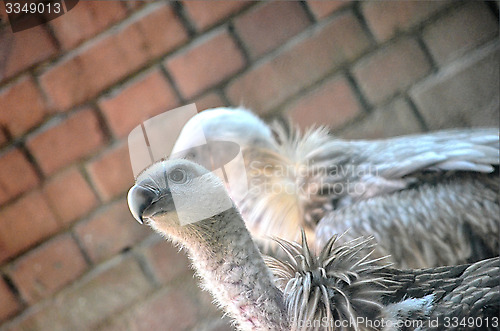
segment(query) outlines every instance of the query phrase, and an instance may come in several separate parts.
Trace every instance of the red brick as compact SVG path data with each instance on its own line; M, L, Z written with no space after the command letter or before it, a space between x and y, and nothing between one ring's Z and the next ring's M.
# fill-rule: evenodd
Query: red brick
M182 30L179 22L173 15L169 6L165 4L161 4L150 7L129 24L116 31L112 34L96 40L85 47L77 50L75 54L57 64L42 75L40 79L43 87L51 99L55 108L59 110L64 110L96 96L100 92L130 73L135 71L155 57L176 47L185 40L185 34Z
M301 98L290 107L288 108L287 112L293 120L293 122L298 124L303 129L308 128L314 125L325 125L336 128L350 120L359 114L362 109L354 93L345 77L339 76L331 80L325 82Z
M189 262L185 254L181 253L178 248L174 247L172 244L162 240L144 248L143 252L149 262L156 277L161 283L168 283L180 276L191 272L190 271Z
M372 32L379 41L384 41L390 39L399 32L407 30L417 25L450 3L448 1L375 1L371 2L362 2L362 11Z
M192 22L198 30L203 30L221 21L228 16L236 12L250 4L252 1L216 1L194 0L189 0L182 2Z
M140 8L144 6L146 4L154 2L158 2L161 0L128 0L124 2L130 13L130 11L135 11Z
M148 8L144 13L145 16L136 23L137 27L145 39L146 46L151 55L155 57L165 54L187 41L188 37L187 33L182 24L171 7L171 6L162 3L148 7Z
M85 275L79 282L70 288L61 292L52 300L36 306L14 322L12 330L36 330L40 331L63 330L97 330L99 325L108 317L122 310L126 307L137 302L142 297L153 289L151 285L147 280L134 258L114 260L93 270Z
M322 19L329 15L340 8L350 3L350 0L330 0L326 1L322 0L317 1L313 0L308 0L307 3L310 9L314 15L317 19Z
M13 149L0 155L0 205L23 192L30 190L38 184L39 180L33 168L22 152L18 149Z
M431 68L423 52L415 40L409 39L402 39L385 48L381 49L365 58L354 67L354 74L361 88L369 100L373 104L378 104L394 94L405 90L413 83L427 74Z
M1 147L6 143L7 143L9 139L8 138L5 134L3 130L1 124L0 126L0 147ZM0 197L0 201L2 200Z
M372 111L367 115L344 128L341 132L337 134L344 138L351 139L378 139L410 134L422 132L422 128L419 124L418 120L409 105L402 98L398 98L388 104Z
M5 4L2 0L2 2L0 2L0 20L2 24L8 22L8 16L5 9Z
M227 94L233 104L244 104L260 113L264 113L277 106L291 96L306 87L311 85L344 63L354 60L368 48L370 43L361 26L353 14L346 13L323 25L309 37L268 61L261 63L232 82L226 89Z
M56 231L59 227L46 202L42 194L38 190L24 196L20 199L10 205L3 207L0 211L0 262L19 253L32 245L41 241Z
M83 245L85 250L94 262L98 262L110 257L131 246L151 233L149 228L142 226L132 217L125 199L123 199L110 205L89 220L77 225L75 231Z
M74 113L62 122L36 135L28 140L27 145L30 150L37 160L40 166L45 174L51 174L61 168L87 156L97 149L105 141L96 116L92 109L88 108Z
M135 80L122 90L100 100L99 104L105 115L114 134L120 137L128 135L133 128L149 118L173 108L178 105L178 100L172 88L163 76L160 70L155 70Z
M99 326L99 331L122 331L124 330L131 331L131 329L128 324L130 324L129 323L126 318L127 317L122 318L118 317L110 317L112 318L106 320L105 322L100 325Z
M61 111L66 110L89 99L121 78L131 71L138 69L141 64L148 59L138 46L142 39L138 31L131 29L127 44L124 35L116 34L104 39L100 39L73 56L65 59L44 73L40 78L43 87L49 96L55 109Z
M88 164L87 169L98 192L102 199L106 201L126 192L134 183L134 178L131 166L127 144L122 144L107 151L97 159Z
M128 1L124 2L126 6L129 11L134 11L140 8L144 5L149 2L151 2L151 0L130 0L132 1Z
M386 2L382 1L380 2L369 2L363 3L362 11L372 32L379 41L384 41L389 39L401 31L406 31L416 26L449 4L451 1L436 1L424 2L414 1Z
M436 129L477 126L499 127L499 99L500 81L499 68L500 48L496 43L470 53L467 57L462 57L460 61L454 61L444 68L437 74L427 78L411 89L410 94L429 128Z
M455 59L462 55L467 51L485 42L498 36L498 23L489 8L483 2L468 2L466 5L450 13L425 29L423 33L423 38L435 60L440 66Z
M132 312L129 320L129 324L132 330L136 331L145 330L188 330L195 325L196 319L197 302L178 289L172 289L163 291L146 300Z
M121 1L80 1L72 10L49 23L53 29L63 49L68 49L93 36L105 29L114 23L119 21L125 17L126 11Z
M11 316L17 312L21 309L21 304L15 296L10 290L5 282L0 278L0 322L6 319Z
M15 137L18 137L42 121L46 111L46 107L41 93L35 84L32 78L28 76L24 76L9 87L4 89L0 93L0 103L2 107L0 114L0 123L7 127L9 133Z
M7 24L1 25L0 23L0 45L3 45L0 49L0 58L3 59L0 68L0 84L5 76L5 69L6 61L11 51L11 46L13 45L14 35L11 31L11 27ZM3 1L0 1L0 19L2 19L1 15L3 11L2 7ZM7 17L6 13L4 17Z
M219 30L201 43L196 43L191 47L185 51L174 56L166 61L165 65L171 73L181 92L185 97L190 98L201 92L205 89L214 85L222 81L243 68L244 64L244 59L237 46L226 30Z
M92 190L79 171L75 167L59 174L49 180L44 186L43 191L48 201L58 218L63 224L68 224L84 215L97 205L97 200Z
M55 55L58 50L43 24L23 31L17 32L12 36L8 28L4 33L8 34L2 37L7 43L8 50L5 54L6 57L3 59L5 67L0 72L0 80L14 75L30 67Z
M249 50L250 56L255 58L277 47L290 38L306 28L310 23L306 13L299 2L269 2L257 7L235 19L234 24L237 32Z
M106 331L117 331L125 329L131 331L154 330L207 330L204 322L216 319L221 319L222 312L216 309L209 294L200 290L197 284L197 280L190 274L181 282L177 282L169 287L163 288L147 298L139 304L132 308L123 312L118 316L107 323L99 330ZM229 329L221 328L211 330L235 330ZM201 322L194 327L192 326L197 322Z
M9 273L24 299L31 304L56 292L80 276L86 270L87 265L76 243L69 234L66 234L55 238L32 251L15 262L9 269Z
M206 109L218 107L226 106L225 102L222 99L219 94L218 94L214 92L209 92L197 98L193 101L196 105L198 111L206 110Z

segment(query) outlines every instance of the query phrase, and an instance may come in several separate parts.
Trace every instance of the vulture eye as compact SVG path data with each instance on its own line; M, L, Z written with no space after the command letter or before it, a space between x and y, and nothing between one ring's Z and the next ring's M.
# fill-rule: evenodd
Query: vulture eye
M179 183L181 184L185 182L186 182L187 177L185 171L181 169L174 169L169 173L168 178L171 181L175 183Z

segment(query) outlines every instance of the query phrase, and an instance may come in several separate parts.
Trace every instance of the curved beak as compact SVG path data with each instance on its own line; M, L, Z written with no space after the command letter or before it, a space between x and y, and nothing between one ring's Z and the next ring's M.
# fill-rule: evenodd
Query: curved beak
M157 214L170 211L175 210L174 202L169 187L163 188L159 191L143 186L140 184L136 184L129 190L127 198L129 208L133 216L140 224L144 224L145 219L150 218Z
M145 209L149 207L157 198L157 194L152 190L148 188L136 184L129 190L127 198L129 208L133 216L140 224L144 223L143 217L143 213Z

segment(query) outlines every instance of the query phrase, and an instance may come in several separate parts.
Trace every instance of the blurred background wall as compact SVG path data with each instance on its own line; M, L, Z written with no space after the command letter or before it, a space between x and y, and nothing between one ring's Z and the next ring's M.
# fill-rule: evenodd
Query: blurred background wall
M194 1L81 1L73 10L47 24L13 34L7 23L4 2L0 2L0 197L0 330L231 330L206 294L200 291L185 256L133 220L127 208L125 195L133 180L126 142L128 132L146 118L194 101L200 110L216 106L246 105L268 120L277 115L291 116L302 128L315 123L327 125L338 135L351 138L375 138L454 127L499 126L499 69L498 2L471 1L365 2L308 1L304 2Z

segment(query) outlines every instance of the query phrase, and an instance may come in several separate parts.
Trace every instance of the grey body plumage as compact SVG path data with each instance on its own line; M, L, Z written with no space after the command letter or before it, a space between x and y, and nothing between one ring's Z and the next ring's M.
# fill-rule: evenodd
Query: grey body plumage
M342 208L335 212L328 213L316 228L316 238L320 245L344 227L353 230L348 231L344 239L349 240L362 233L372 233L380 245L376 252L378 256L392 255L391 261L396 262L399 268L417 268L460 264L477 261L499 255L498 217L499 213L498 195L499 181L482 174L461 173L440 179L439 184L419 182L418 187L408 189L360 201L347 208Z
M189 207L182 212L186 216L198 215L206 199L222 201L229 196L221 180L214 174L192 162L183 159L157 162L139 175L128 196L129 207L135 218L186 249L206 289L211 292L218 303L236 322L240 330L330 330L334 329L345 330L403 330L398 326L371 327L376 320L423 320L422 330L432 329L431 321L439 316L442 327L446 317L454 316L486 319L498 315L500 275L499 258L481 261L471 265L422 270L398 270L378 263L381 259L372 259L368 252L376 247L370 238L360 238L338 245L338 237L333 237L318 255L308 248L304 234L302 246L286 241L278 241L289 257L284 260L268 259L268 267L252 239L239 212L234 205L208 218L182 225L177 206ZM183 196L189 204L177 204L174 195ZM346 325L336 328L336 322L348 321ZM355 316L358 323L348 322Z
M357 238L339 245L337 236L332 237L318 255L313 254L308 247L304 233L302 233L302 246L296 243L278 240L279 244L287 253L287 258L283 261L268 256L267 262L284 294L293 328L298 329L305 325L309 327L304 330L392 330L499 329L497 316L500 312L500 261L498 257L484 260L471 264L422 269L408 269L404 270L392 268L386 263L379 264L387 258L373 258L371 254L376 246L372 238Z
M253 235L259 239L275 236L293 241L300 238L300 228L305 228L312 245L319 249L335 234L351 229L341 240L349 240L355 237L373 235L378 243L376 254L382 256L389 254L396 266L421 268L472 262L499 254L500 205L498 168L499 160L499 137L497 129L458 129L372 141L356 140L348 141L332 137L325 128L313 128L303 133L279 124L269 126L246 110L220 108L199 113L192 121L202 123L207 140L233 140L241 146L246 160L249 192L245 197L232 196ZM176 145L177 151L188 147L190 127L186 126ZM207 156L198 155L192 160L196 161Z

